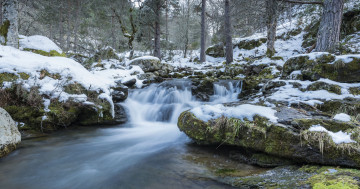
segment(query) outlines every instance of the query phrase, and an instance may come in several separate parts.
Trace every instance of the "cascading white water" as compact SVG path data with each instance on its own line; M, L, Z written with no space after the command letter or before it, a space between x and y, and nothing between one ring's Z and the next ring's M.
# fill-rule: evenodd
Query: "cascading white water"
M191 95L191 81L185 80L171 80L158 85L156 84L150 86L146 89L132 91L127 100L123 105L128 109L128 113L130 117L130 122L136 124L147 122L157 122L176 123L177 119L181 112L201 104L196 98ZM221 81L214 84L214 95L209 99L211 104L236 101L239 93L241 92L241 81Z

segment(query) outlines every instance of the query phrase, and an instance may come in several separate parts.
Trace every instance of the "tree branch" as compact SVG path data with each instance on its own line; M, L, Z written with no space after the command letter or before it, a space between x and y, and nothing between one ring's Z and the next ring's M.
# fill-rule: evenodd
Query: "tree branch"
M312 2L314 1L306 1L292 0L281 0L281 1L290 3L299 4L314 4L323 5L323 2L317 1Z

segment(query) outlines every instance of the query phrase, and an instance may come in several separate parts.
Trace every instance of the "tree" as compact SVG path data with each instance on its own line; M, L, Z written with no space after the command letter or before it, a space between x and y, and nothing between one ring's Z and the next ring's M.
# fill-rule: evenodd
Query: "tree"
M201 18L201 43L200 58L200 62L202 63L206 61L205 49L206 47L206 25L205 21L206 5L206 0L202 0Z
M276 34L277 22L277 8L278 10L277 0L266 0L266 5L267 23L267 51L266 53L268 57L272 57L276 52L275 47Z
M18 32L18 11L17 9L18 5L18 1L16 0L3 0L2 9L3 14L3 18L1 28L1 43L10 46L17 48L18 48L19 35Z
M231 27L230 6L230 0L225 0L225 16L224 14L225 22L225 28L224 35L226 43L226 63L229 64L232 62L233 62L233 51L232 38Z
M344 0L325 0L323 6L323 12L317 37L316 49L314 50L317 52L334 52L340 40L340 33L343 13L344 5Z
M133 17L133 10L134 10L131 6L129 9L129 19L131 27L131 33L128 32L125 25L122 20L122 19L118 13L117 13L115 9L113 9L114 14L117 18L121 28L122 33L125 38L128 38L128 46L130 51L130 55L129 59L132 59L134 52L133 42L135 38L137 31L137 29L134 18Z
M315 51L318 52L334 52L340 40L340 32L342 20L344 5L344 0L324 0L324 2L318 1L309 1L289 0L281 0L289 3L306 4L312 4L323 5L323 13L321 18L319 30L317 35L317 39Z

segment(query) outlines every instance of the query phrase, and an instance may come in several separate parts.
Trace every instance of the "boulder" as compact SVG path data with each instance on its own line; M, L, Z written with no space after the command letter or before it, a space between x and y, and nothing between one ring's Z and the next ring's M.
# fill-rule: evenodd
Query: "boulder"
M110 47L105 47L107 48L103 48L97 51L93 57L92 58L91 57L92 61L97 62L101 62L103 60L113 59L120 60L120 58L117 54L115 50L116 49L114 49Z
M202 79L193 79L192 82L192 86L191 90L192 94L202 101L208 101L210 100L210 96L214 95L214 83L216 80L212 78L207 78L209 77Z
M360 141L359 135L360 131L359 125L352 122L341 122L333 120L323 116L312 117L302 111L293 108L285 107L278 107L276 111L277 122L271 121L263 116L256 115L249 119L245 118L241 119L232 117L221 117L204 121L197 117L191 110L183 112L178 119L178 128L199 144L212 145L227 145L236 146L240 148L245 148L277 157L288 159L295 162L345 166L360 168L360 149L358 145ZM331 133L338 133L339 131L350 134L351 142L340 143L333 140ZM323 131L309 129L319 125L323 127ZM236 106L233 104L225 104L225 106Z
M257 39L254 39L250 40L246 39L247 40L242 40L236 44L234 45L236 46L240 49L244 49L249 50L253 49L257 47L259 47L263 44L267 42L267 38L261 38Z
M140 57L132 60L129 65L136 65L140 67L144 72L154 72L160 70L162 68L163 64L161 63L159 58L150 56L143 56L145 57Z
M225 55L224 44L222 43L218 43L220 44L217 44L208 48L206 51L206 54L213 57L217 58L218 57L225 57Z
M125 80L122 81L122 85L123 84L128 87L131 87L135 85L137 81L134 77L133 79Z
M21 141L21 135L16 125L16 124L8 112L1 108L0 109L0 158L6 155L12 151L16 149L16 147Z
M293 72L297 71L297 78L301 80L308 80L315 81L321 78L325 78L336 81L341 82L349 83L360 82L360 58L355 56L350 55L339 57L337 57L334 55L326 53L312 53L307 55L300 55L289 59L285 64L283 68L282 77L284 79L291 79Z
M112 90L111 94L113 102L116 103L122 102L126 100L128 96L128 87L124 85L119 81L118 83L117 81L117 86L112 88Z

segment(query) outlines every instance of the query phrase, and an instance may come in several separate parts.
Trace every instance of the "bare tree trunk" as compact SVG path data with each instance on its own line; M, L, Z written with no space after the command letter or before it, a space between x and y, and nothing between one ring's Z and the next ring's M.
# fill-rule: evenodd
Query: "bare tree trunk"
M155 25L155 29L154 48L154 56L159 58L160 59L161 59L160 44L161 46L160 41L161 30L160 27L160 20L161 8L161 4L160 0L157 0L156 5L155 15L156 15Z
M168 1L170 0L165 0L166 5L165 20L166 21L165 24L166 32L165 30L165 34L167 45L169 41L169 31L168 26L169 10L169 3Z
M187 56L187 54L189 46L189 25L190 19L189 21L190 17L190 0L187 0L186 15L186 22L185 35L184 54L184 58L188 57Z
M324 3L323 12L317 37L316 49L314 50L317 52L329 52L333 53L335 51L336 47L339 43L340 39L340 32L343 12L344 4L344 0L325 0Z
M19 42L18 23L18 1L16 0L4 0L3 3L2 7L3 17L3 23L1 26L2 29L1 34L2 36L1 43L10 46L17 48L19 47L18 40Z
M267 50L266 54L268 57L272 57L276 52L275 47L276 36L277 22L277 9L278 5L277 4L277 0L267 0L266 3L267 24Z
M69 0L67 0L67 24L66 43L67 45L66 50L69 51L71 47L70 41L71 31L71 1Z
M114 22L115 17L115 13L113 13L113 15L111 17L111 33L112 43L112 47L116 49L116 43L115 28L115 20Z
M206 0L202 0L202 4L201 21L201 41L200 58L200 62L202 63L206 61L205 49L206 47L206 24L205 20L206 4Z
M59 39L60 47L63 48L64 46L64 35L63 20L63 6L60 0L59 5L60 5L59 12Z
M0 11L1 9L0 14L0 25L4 24L3 23L3 0L0 0Z
M225 0L225 32L226 50L226 64L231 64L229 63L233 62L233 51L232 38L231 27L230 6L230 0Z
M76 16L75 20L74 33L74 50L76 54L78 51L78 35L79 25L80 17L81 5L81 1L83 0L76 0Z

